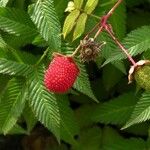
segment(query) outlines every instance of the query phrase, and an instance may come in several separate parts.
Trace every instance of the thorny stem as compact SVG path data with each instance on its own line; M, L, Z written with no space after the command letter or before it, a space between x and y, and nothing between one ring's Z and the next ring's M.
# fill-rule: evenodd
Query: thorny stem
M91 33L95 32L95 30L99 27L98 31L95 34L94 38L95 40L102 31L104 29L108 32L111 37L122 51L125 53L128 59L133 65L135 67L137 67L137 64L130 54L129 54L127 49L123 46L115 36L112 30L111 25L110 27L107 23L107 21L111 15L112 15L115 10L123 0L118 0L116 3L108 13L101 18L99 23L95 25L93 29L84 37L84 39L88 38ZM80 43L79 45L76 49L70 56L73 57L77 54L80 49L81 45Z
M128 60L132 63L135 68L137 65L135 61L128 52L128 51L118 40L114 35L111 28L110 29L109 25L106 24L105 26L105 30L108 32L111 37L119 47L127 56Z
M118 0L117 2L113 7L107 14L107 19L112 15L115 10L120 4L123 0Z
M111 15L112 15L115 10L119 5L122 1L123 0L118 0L117 2L113 7L106 15L102 17L100 21L101 25L99 29L95 35L94 38L95 40L99 34L100 34L107 23L107 21Z
M107 23L108 18L112 15L114 11L122 1L123 0L118 0L111 10L104 16L101 18L99 23L95 25L92 29L84 38L84 39L88 38L90 34L94 32L98 27L99 26L100 26L94 37L95 40L97 37L102 31L105 27ZM78 52L80 50L81 44L79 44L79 45L75 50L70 56L70 57L74 57Z
M94 37L95 40L102 31L104 27L102 25L96 33Z

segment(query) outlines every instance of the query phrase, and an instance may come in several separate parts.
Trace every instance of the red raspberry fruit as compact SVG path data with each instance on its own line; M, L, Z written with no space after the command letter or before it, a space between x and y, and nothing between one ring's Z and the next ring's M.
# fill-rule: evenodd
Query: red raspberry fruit
M79 73L79 70L72 57L66 56L59 54L55 54L53 59L45 73L44 79L44 83L47 89L52 92L59 93L64 93L68 91L71 88L75 81Z

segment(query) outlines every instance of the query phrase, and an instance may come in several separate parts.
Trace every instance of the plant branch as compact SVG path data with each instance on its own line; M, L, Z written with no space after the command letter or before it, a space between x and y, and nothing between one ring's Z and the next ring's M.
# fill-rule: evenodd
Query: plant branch
M95 35L94 38L95 40L102 31L104 27L105 29L105 25L107 24L107 21L111 15L112 15L115 10L119 5L122 1L123 0L118 0L116 3L108 13L102 17L100 21L101 25L99 29Z
M96 33L94 37L95 40L102 31L104 27L102 25Z
M36 65L40 64L40 62L44 59L47 54L49 50L49 48L47 48L44 52L43 54L37 62Z
M91 34L94 32L95 32L95 30L99 27L99 23L98 23L91 29L92 30L88 32L83 39L83 40L88 38L90 35ZM77 54L81 47L81 44L79 44L77 48L75 50L71 55L68 56L70 57L75 57L76 53Z
M81 44L79 44L77 48L75 50L71 55L68 56L70 57L75 57L76 53L77 54L81 47Z
M112 30L109 25L105 25L105 29L109 34L111 37L122 51L125 53L128 59L133 65L134 66L136 67L137 65L135 61L128 52L128 51L119 41L114 35L114 32L113 34Z
M107 23L107 21L111 15L112 15L115 10L119 5L122 1L123 0L118 0L114 6L112 8L106 15L101 18L100 19L99 23L98 23L92 28L90 32L89 31L83 39L85 39L89 37L89 35L93 33L94 32L96 31L95 30L99 27L98 31L96 32L94 38L95 40L102 31L105 27ZM81 44L79 44L79 45L75 50L70 56L70 57L74 57L78 52L80 50ZM96 18L98 18L97 15ZM92 14L91 16L93 16Z
M118 0L111 10L107 13L107 18L109 18L113 13L117 7L121 4L123 0Z

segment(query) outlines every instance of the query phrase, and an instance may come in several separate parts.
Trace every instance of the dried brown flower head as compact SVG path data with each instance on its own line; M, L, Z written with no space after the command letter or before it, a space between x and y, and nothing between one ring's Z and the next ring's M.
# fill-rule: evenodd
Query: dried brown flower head
M95 39L91 38L87 38L89 39L85 39L81 41L81 45L80 54L81 61L86 62L88 62L92 60L96 60L95 59L99 54L100 49L105 43L106 42L99 43L93 40Z

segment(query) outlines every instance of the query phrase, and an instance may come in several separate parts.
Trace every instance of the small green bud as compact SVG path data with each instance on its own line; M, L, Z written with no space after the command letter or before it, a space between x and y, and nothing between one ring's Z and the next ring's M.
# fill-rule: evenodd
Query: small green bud
M66 7L65 12L72 12L75 8L74 2L73 1L69 1L68 4L67 9Z
M146 65L139 67L135 72L134 77L138 85L142 88L146 90L150 91L150 65Z

